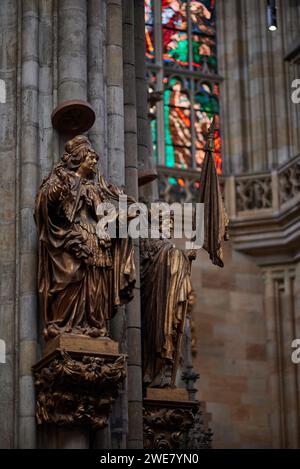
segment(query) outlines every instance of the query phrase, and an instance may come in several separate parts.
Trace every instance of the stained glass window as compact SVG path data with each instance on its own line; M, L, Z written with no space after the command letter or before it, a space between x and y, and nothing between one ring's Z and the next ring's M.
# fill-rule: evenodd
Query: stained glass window
M221 173L221 142L219 120L219 80L217 64L216 17L216 0L145 0L146 52L149 75L152 81L152 91L162 91L163 98L161 104L157 104L155 117L152 121L152 136L155 153L159 163L169 167L201 169L208 129L213 117L216 116L215 146L215 156L218 172ZM155 73L155 84L152 80Z
M169 78L165 77L164 106L165 141L166 159L166 166L176 166L184 168L192 166L191 143L191 104L189 94L185 87L184 82L178 77Z
M153 61L155 60L154 39L154 13L153 4L154 0L145 0L145 27L146 49L146 56L148 60Z

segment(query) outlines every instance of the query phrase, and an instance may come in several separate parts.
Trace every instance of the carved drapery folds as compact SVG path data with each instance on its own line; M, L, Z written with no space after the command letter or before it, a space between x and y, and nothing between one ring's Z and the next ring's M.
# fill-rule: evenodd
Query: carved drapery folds
M159 239L155 240L146 240L142 243L141 254L141 294L142 316L143 346L143 380L145 385L156 387L175 386L176 375L180 360L182 345L182 338L184 331L187 309L191 299L192 289L190 278L191 272L191 263L196 253L191 250L186 252L177 248L167 239Z
M41 313L44 329L43 335L46 341L43 359L33 367L36 390L36 416L39 424L78 425L99 429L106 426L112 404L118 395L119 388L125 377L125 356L118 353L118 344L109 339L108 324L120 305L126 304L132 299L135 280L132 239L110 238L102 223L99 207L109 201L116 204L123 193L118 187L106 182L96 168L98 156L85 135L77 135L66 143L65 152L50 174L43 181L36 198L35 215L39 244L38 287ZM70 105L65 103L51 116L59 121L55 127L70 125ZM92 121L85 124L79 119L78 123L85 131ZM72 122L77 125L72 111ZM72 108L80 105L73 102ZM85 103L82 108L88 109Z
M33 370L35 378L36 394L36 415L38 424L46 423L67 426L82 425L96 429L100 429L106 426L112 405L118 394L119 389L126 376L125 367L125 355L118 355L96 354L90 355L85 352L68 352L59 349L51 353L34 366Z
M39 244L38 285L41 315L44 323L44 338L48 340L61 334L69 333L94 337L104 337L108 335L107 324L117 311L117 307L132 300L135 281L135 269L133 257L133 247L131 239L111 238L101 224L103 220L98 212L105 202L116 204L123 193L118 187L106 182L96 167L99 158L85 135L78 135L66 143L65 150L60 162L55 165L52 171L42 183L36 198L35 215ZM117 212L115 217L119 220Z

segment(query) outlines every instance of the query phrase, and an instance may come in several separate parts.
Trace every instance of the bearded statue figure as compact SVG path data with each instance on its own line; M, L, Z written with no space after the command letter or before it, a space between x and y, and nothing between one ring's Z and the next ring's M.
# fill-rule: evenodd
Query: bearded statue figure
M175 247L170 238L172 233L174 220L168 217L159 221L159 239L145 239L141 241L141 300L142 322L143 352L143 383L149 387L175 387L176 375L180 363L182 343L187 309L192 300L191 269L191 263L197 257L194 249L185 251Z
M50 174L42 183L36 198L35 215L39 243L38 286L41 309L44 321L44 336L46 340L64 333L81 334L93 337L104 337L108 335L107 322L114 314L117 307L131 300L135 279L132 242L129 238L111 239L106 230L97 230L97 207L104 202L116 204L122 192L118 187L107 183L101 175L95 180L97 172L96 167L98 158L87 137L80 134L65 144L65 152L60 162L56 164Z

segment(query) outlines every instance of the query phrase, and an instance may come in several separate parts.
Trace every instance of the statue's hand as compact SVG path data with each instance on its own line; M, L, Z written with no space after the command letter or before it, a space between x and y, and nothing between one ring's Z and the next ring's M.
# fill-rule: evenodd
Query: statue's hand
M192 261L196 259L197 255L197 253L195 249L192 249L187 251L187 255L189 259L190 260Z
M83 239L81 244L78 243L72 246L71 250L74 256L78 259L86 260L87 259L91 256L92 256L92 253L90 249L85 245Z
M99 227L99 223L96 230L97 234L97 235L100 241L100 244L106 246L106 247L111 245L111 239L109 233L103 228Z

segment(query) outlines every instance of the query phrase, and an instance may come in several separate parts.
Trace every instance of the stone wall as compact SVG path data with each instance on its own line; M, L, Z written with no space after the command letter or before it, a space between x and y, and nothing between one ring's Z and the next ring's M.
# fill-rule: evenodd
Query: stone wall
M96 113L96 121L89 135L100 156L101 168L106 177L115 183L129 189L131 194L137 198L137 172L139 152L148 152L143 146L143 123L147 118L145 110L141 105L142 87L145 69L139 57L144 56L144 44L141 40L143 28L143 2L130 0L125 4L120 0L2 0L0 11L1 40L0 46L1 114L0 145L0 195L1 199L0 230L0 339L5 340L7 349L6 364L0 364L0 448L34 448L38 446L35 418L34 386L31 368L40 355L39 335L41 320L38 307L36 285L37 241L33 215L35 197L39 184L62 154L65 140L52 129L51 113L58 104L69 99L89 100ZM117 423L122 436L122 445L130 444L136 447L142 446L142 429L141 353L129 357L128 388L132 390L129 400L130 422L128 426L127 387L123 391L123 401L118 408L121 415ZM138 298L125 313L124 308L117 317L113 329L117 336L127 338L122 345L138 352L140 345L139 303ZM85 447L88 443L87 435L75 435L59 435L60 445ZM97 446L110 439L108 435L99 435ZM55 447L55 438L49 435L49 444ZM140 65L135 69L135 55L139 58ZM136 95L141 106L136 110ZM137 283L136 294L137 299L140 291ZM128 32L132 42L126 42ZM47 441L44 434L40 441ZM132 119L129 127L130 110Z
M1 199L0 220L0 273L0 338L6 342L6 364L0 364L1 397L0 402L1 430L0 435L0 447L12 447L14 443L15 389L15 376L16 370L14 352L17 346L15 336L17 327L15 313L15 294L17 281L16 276L16 247L17 243L15 225L18 216L16 188L17 180L16 164L19 157L16 147L17 130L16 126L17 114L17 71L16 66L18 59L17 45L18 41L17 27L18 21L16 1L6 1L1 4L0 15L0 22L2 45L0 51L0 77L4 82L6 99L0 105L1 124L0 129L0 195Z
M225 244L225 269L212 266L206 252L201 252L193 268L193 284L198 297L193 312L196 347L194 367L200 374L198 397L206 402L212 418L211 426L214 433L213 446L217 448L296 448L300 446L299 407L300 367L291 363L291 341L299 336L299 303L298 299L299 269L296 259L286 262L290 253L286 240L281 242L281 254L274 239L281 232L279 227L273 239L272 261L261 267L264 251L254 257L236 251L232 242ZM218 46L219 72L224 78L221 88L223 165L225 174L253 173L273 169L299 154L300 107L291 101L292 81L299 76L299 65L285 62L285 56L298 39L300 16L299 2L278 0L278 31L272 32L267 30L266 1L229 0L225 2L218 2ZM259 220L261 224L257 236L258 245L263 243L263 217L254 214L248 218L249 226ZM234 204L234 193L226 193L228 208ZM245 227L245 241L248 234Z
M266 329L263 306L264 288L260 270L249 257L232 250L230 243L225 246L225 265L223 269L212 265L206 252L201 251L193 265L192 276L193 286L196 293L196 301L192 314L196 353L194 357L194 368L200 374L198 398L207 402L207 409L211 414L211 428L214 433L213 448L266 448L272 445L269 422L270 412L268 393L268 367L266 345Z
M218 50L219 72L224 78L221 95L222 120L221 124L223 139L222 156L225 173L255 172L273 168L298 154L300 150L299 133L300 118L299 107L292 103L291 96L293 90L292 81L299 76L299 65L288 64L284 59L293 44L297 41L300 19L300 3L293 0L277 0L278 10L278 31L270 32L267 27L266 3L259 0L228 0L217 2L218 28Z

